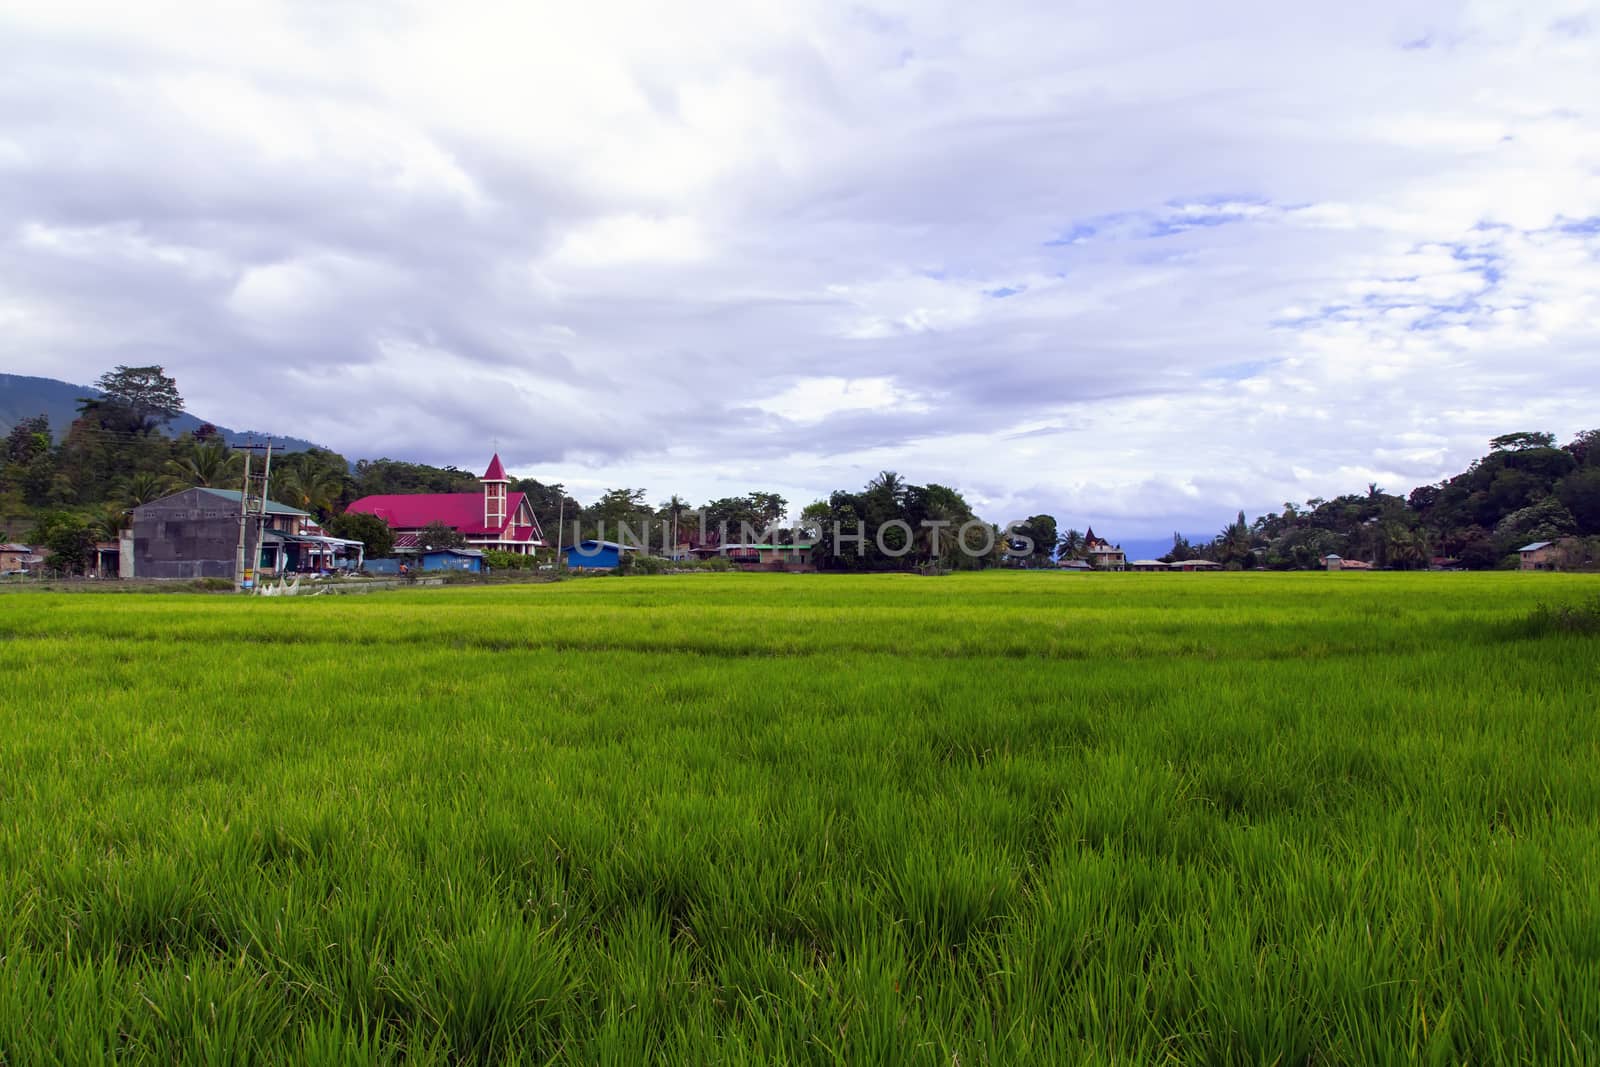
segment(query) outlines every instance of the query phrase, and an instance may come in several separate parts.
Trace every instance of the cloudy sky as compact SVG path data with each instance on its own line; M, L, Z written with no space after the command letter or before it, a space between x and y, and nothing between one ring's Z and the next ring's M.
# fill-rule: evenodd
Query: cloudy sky
M995 521L1042 510L1128 538L1214 529L1233 513L1379 484L1402 491L1460 469L1497 433L1539 427L1567 436L1600 423L1600 13L1596 4L1332 4L812 3L118 3L0 0L0 370L89 381L113 363L164 363L197 413L227 424L310 436L348 454L483 466L494 441L514 472L564 482L582 499L624 484L699 499L760 488L782 491L797 505L886 469L959 486Z

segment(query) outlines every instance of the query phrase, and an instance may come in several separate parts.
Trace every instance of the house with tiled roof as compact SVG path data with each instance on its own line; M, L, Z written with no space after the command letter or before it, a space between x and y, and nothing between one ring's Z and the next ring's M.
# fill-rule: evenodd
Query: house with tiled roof
M1091 526L1087 530L1083 540L1084 552L1090 564L1097 570L1122 571L1126 569L1126 559L1124 551L1118 546L1113 545L1108 541L1095 535Z
M495 454L480 481L483 490L477 493L431 493L375 495L361 498L351 503L346 511L372 514L385 520L396 535L395 546L398 551L415 551L422 548L417 537L423 529L438 522L458 532L472 549L528 554L545 544L540 526L525 493L508 491L510 482L499 455Z

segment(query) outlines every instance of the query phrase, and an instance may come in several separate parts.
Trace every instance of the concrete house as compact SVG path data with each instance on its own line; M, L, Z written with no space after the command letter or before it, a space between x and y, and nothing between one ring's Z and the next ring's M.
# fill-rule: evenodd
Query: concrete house
M184 579L211 577L233 578L239 537L240 491L194 486L132 509L131 536L124 536L121 577ZM307 513L270 500L265 508L263 533L293 533ZM255 533L252 519L250 535Z
M237 491L194 486L132 509L132 525L123 535L120 548L120 577L127 578L187 579L208 577L233 578L238 548L241 493ZM254 550L259 540L260 556L253 564L264 573L296 573L360 568L362 559L362 542L324 536L306 512L268 499L258 532L254 515L248 524L248 546Z

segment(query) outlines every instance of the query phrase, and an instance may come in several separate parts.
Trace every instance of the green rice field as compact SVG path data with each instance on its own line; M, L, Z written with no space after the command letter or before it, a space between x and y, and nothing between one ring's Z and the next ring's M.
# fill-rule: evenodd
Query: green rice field
M707 574L269 600L197 595L0 593L0 1063L523 1063L1306 1064L1600 1063L1600 581L1596 576L1531 574L1089 575L991 572L946 577Z

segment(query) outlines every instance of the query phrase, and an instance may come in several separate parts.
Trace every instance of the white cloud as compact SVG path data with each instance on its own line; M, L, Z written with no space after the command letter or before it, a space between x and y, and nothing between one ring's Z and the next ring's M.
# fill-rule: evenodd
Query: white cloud
M0 3L0 308L18 370L87 380L115 362L163 361L205 416L316 436L353 456L387 453L472 466L494 437L519 469L579 486L636 485L703 498L770 484L799 502L887 468L964 487L999 519L1049 509L1066 521L1157 534L1376 480L1404 489L1462 466L1498 431L1540 427L1568 434L1595 421L1600 315L1600 15L1591 4L1376 4L1093 12L1040 3L885 2L866 7L786 3L571 6L470 2L449 7ZM246 366L262 399L241 413L236 382Z

